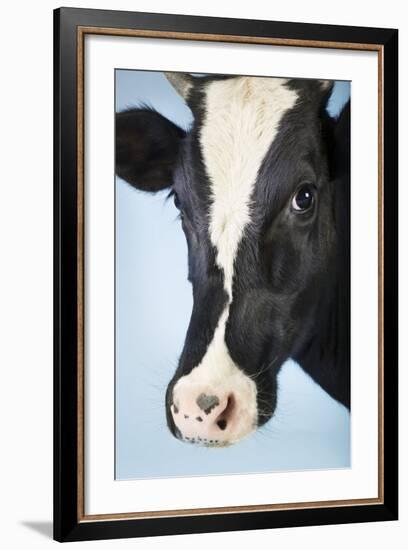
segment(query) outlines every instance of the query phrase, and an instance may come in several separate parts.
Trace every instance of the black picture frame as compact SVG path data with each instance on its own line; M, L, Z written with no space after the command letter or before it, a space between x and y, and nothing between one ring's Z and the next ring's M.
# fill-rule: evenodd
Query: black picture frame
M398 200L397 180L398 144L398 30L390 29L265 21L67 8L61 8L54 11L54 538L58 541L68 541L257 529L297 526L395 520L398 516L398 410L397 406L398 382L397 252ZM78 167L83 161L78 154L78 142L81 138L81 129L78 125L78 106L81 101L78 85L78 37L80 28L114 29L117 34L132 29L157 33L178 33L207 35L219 41L228 36L241 37L242 41L259 38L284 43L290 41L318 48L318 44L343 43L349 47L374 44L382 56L382 76L380 84L382 101L381 171L383 180L382 229L382 343L383 360L381 417L382 433L382 495L379 501L352 505L308 506L270 510L135 518L104 519L84 517L80 495L84 481L80 471L81 454L78 449L78 436L83 420L77 406L83 381L77 367L80 360L83 328L77 314L83 290L78 283L78 271L81 267L81 239L78 203L81 199L78 184Z

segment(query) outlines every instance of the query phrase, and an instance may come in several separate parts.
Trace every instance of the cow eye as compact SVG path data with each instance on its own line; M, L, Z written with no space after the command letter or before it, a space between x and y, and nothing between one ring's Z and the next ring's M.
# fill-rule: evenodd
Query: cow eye
M176 192L174 192L173 195L174 204L177 209L180 209L180 201L178 196Z
M173 192L173 199L175 207L177 208L179 212L178 217L182 222L182 224L183 224L185 220L185 216L182 208L180 200L176 192Z
M301 185L293 196L291 205L293 210L300 213L305 212L310 210L314 204L315 200L315 187L311 184L307 183Z

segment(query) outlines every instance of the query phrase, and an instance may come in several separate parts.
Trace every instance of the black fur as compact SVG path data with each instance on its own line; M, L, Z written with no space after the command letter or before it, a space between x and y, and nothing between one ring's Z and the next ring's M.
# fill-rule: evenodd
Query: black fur
M178 152L180 140L185 134L183 130L155 111L147 108L132 109L116 114L116 130L115 151L116 173L122 178L143 191L156 192L171 185L172 181L172 171Z
M226 343L233 361L246 373L257 378L259 426L273 415L277 400L277 374L284 361L292 357L336 400L350 408L350 260L349 256L350 216L350 107L348 103L337 121L330 119L325 109L332 88L324 89L318 81L292 80L287 85L295 89L300 97L294 108L283 117L278 134L263 161L254 190L251 221L240 244L235 264L233 299L226 328ZM170 187L180 212L189 252L189 278L193 286L194 306L179 365L166 391L166 409L169 428L178 435L169 410L174 385L181 376L187 374L201 361L211 340L227 299L223 284L223 274L215 263L215 252L208 236L209 184L197 137L204 117L203 90L212 77L200 79L190 94L188 103L194 115L194 126L187 133L152 110L136 109L117 114L117 173L137 188L153 192L166 187ZM305 181L314 187L314 206L309 212L298 214L291 206L293 196Z

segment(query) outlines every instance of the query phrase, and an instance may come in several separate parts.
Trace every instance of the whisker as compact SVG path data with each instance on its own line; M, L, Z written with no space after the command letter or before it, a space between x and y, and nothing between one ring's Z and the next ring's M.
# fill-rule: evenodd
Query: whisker
M267 363L264 363L263 367L262 365L260 369L260 370L253 374L248 374L247 376L253 380L255 380L261 375L266 372L276 363L277 359L277 357L271 361Z

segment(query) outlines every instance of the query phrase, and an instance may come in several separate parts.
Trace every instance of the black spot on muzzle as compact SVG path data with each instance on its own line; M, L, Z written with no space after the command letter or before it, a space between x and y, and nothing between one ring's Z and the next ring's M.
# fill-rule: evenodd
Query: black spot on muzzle
M200 394L196 401L196 402L200 409L204 411L206 415L210 414L210 413L213 409L214 408L219 405L219 401L218 397L213 395L211 396L207 396L207 395L203 393L201 394Z

